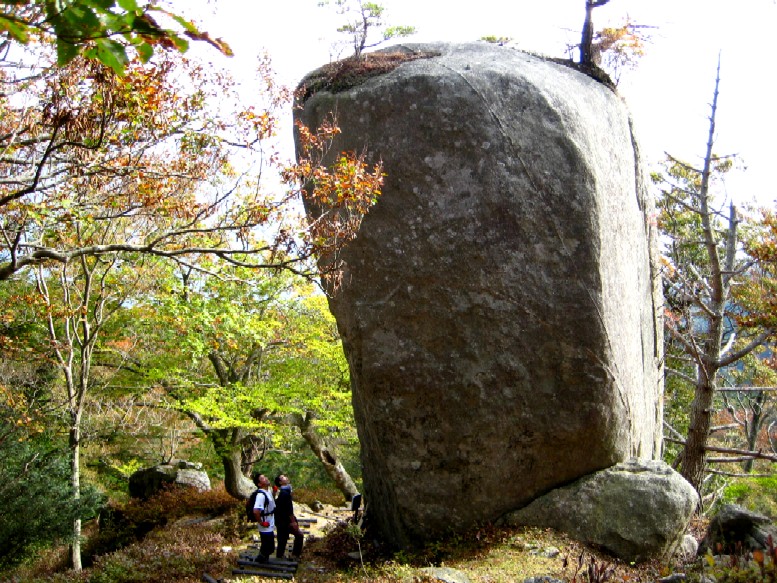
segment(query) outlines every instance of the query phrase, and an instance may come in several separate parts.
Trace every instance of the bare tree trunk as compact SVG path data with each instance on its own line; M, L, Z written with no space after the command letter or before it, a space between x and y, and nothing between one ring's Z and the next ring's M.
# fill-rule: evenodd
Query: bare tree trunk
M709 207L709 190L718 93L719 89L719 63L718 65L709 126L708 138L698 197L698 206L704 237L704 244L710 266L709 286L709 302L704 313L710 329L701 347L693 343L692 353L696 361L696 385L694 397L691 407L688 433L681 457L681 473L700 493L705 472L705 446L710 433L715 383L718 372L722 338L722 327L728 288L724 283L718 250Z
M243 446L245 431L239 428L214 429L208 426L199 415L188 413L195 423L206 435L211 441L217 454L221 459L224 470L224 485L228 494L237 499L246 499L255 490L255 486L249 478L244 475L242 470Z
M71 486L73 490L73 496L76 506L80 501L80 419L77 418L71 421L71 426L69 440L69 445L71 456ZM80 518L75 518L73 526L73 538L70 549L71 553L71 567L76 571L82 571L81 544L82 525Z
M731 204L727 230L723 239L725 254L722 260L719 254L719 243L713 222L713 212L710 208L709 189L712 170L715 124L720 77L720 60L717 71L709 125L708 139L697 202L707 259L709 263L709 277L705 285L709 300L696 303L701 309L700 317L706 321L707 329L700 346L692 336L685 340L686 351L696 362L696 382L694 398L691 407L688 433L680 461L681 473L700 494L705 474L705 451L712 424L713 398L720 369L740 358L755 347L723 357L723 332L735 262L737 239L737 217L735 208ZM691 319L697 318L696 314L689 314ZM693 323L689 326L693 332Z
M245 431L239 428L230 428L232 429L212 430L221 436L217 439L224 444L218 451L221 458L225 473L224 481L226 491L232 496L239 499L247 498L255 489L255 485L243 474L242 467L243 457L242 453Z
M747 449L753 451L756 449L759 433L766 419L765 405L768 398L765 391L758 393L753 401L747 400L750 404L749 408L752 413L752 419L747 419L747 411L745 411L745 430L747 441ZM742 470L746 473L750 473L753 469L754 459L745 460Z
M594 64L593 51L593 27L592 16L594 8L607 4L610 0L585 0L586 6L586 14L582 31L580 47L580 64L586 66L590 66Z
M681 474L697 491L701 491L706 468L705 459L705 449L711 424L714 389L710 383L702 383L701 385L697 385L691 407L688 433L685 441L685 445L681 457Z
M309 410L304 416L300 415L294 416L294 422L299 428L303 437L313 452L322 463L325 469L347 501L351 501L354 496L359 493L354 481L338 459L335 453L329 448L324 439L316 430L314 421L315 417Z

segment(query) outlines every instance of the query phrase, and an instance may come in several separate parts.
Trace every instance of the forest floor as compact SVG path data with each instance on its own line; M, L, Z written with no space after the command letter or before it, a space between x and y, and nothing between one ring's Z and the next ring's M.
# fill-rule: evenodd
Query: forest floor
M353 528L349 509L326 506L315 512L303 504L295 503L295 510L306 531L305 548L292 580L301 583L340 583L354 581L381 583L413 583L466 580L472 583L522 583L530 577L547 577L572 583L648 583L668 577L694 573L687 581L698 581L699 562L684 564L676 559L658 560L637 564L624 563L596 548L583 544L555 531L545 529L484 527L453 534L448 539L414 549L391 553ZM0 576L0 581L14 583L193 583L201 581L228 583L269 583L281 579L233 574L241 557L256 550L257 534L255 525L245 522L243 503L236 504L222 493L221 498L227 501L217 510L186 508L172 504L182 498L170 498L170 508L177 508L177 515L161 522L141 538L111 552L95 556L80 574L67 570L67 547L62 547L40 552L35 560ZM438 578L429 569L455 569L454 576L464 575L466 579ZM692 523L692 534L699 540L707 529L704 520ZM100 531L87 529L88 538L100 538ZM156 506L149 511L159 514Z
M560 533L545 529L489 527L455 535L444 541L410 551L388 554L375 543L355 536L353 529L346 526L351 513L346 509L329 507L319 512L313 512L303 505L297 505L297 516L304 521L316 520L307 528L305 549L293 581L304 583L330 583L350 581L372 581L378 583L411 583L442 580L433 577L428 568L433 567L454 569L466 575L472 583L520 583L530 577L550 577L564 581L599 583L624 581L631 583L654 582L664 577L684 572L688 566L677 559L652 561L638 564L625 563L596 548L578 542ZM263 583L277 579L256 577L232 576L230 572L208 573L224 583ZM703 535L707 523L701 519L692 525L692 532L699 540Z

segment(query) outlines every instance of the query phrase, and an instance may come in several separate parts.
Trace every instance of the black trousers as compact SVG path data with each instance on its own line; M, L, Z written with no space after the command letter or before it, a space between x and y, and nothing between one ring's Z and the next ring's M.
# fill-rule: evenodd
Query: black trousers
M261 544L260 542L259 558L265 560L269 558L275 550L275 538L274 533L270 532L259 532Z
M304 536L297 526L294 530L290 524L282 524L276 523L278 543L277 557L282 558L285 552L288 539L291 533L294 535L294 539L292 555L298 558L301 554L304 542Z

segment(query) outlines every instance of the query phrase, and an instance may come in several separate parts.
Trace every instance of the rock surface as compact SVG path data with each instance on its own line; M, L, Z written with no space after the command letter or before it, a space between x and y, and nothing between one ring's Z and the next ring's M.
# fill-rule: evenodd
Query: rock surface
M703 556L709 548L715 554L739 554L759 549L763 550L767 548L770 536L773 544L777 547L777 526L767 517L750 511L738 505L730 504L723 506L710 522L707 532L699 547L698 553Z
M689 522L698 502L698 495L692 486L668 465L659 461L632 459L585 477L572 484L552 491L534 501L524 508L506 515L502 520L504 524L549 527L565 532L582 541L600 545L618 557L628 561L641 561L649 558L666 556L680 546Z
M383 196L363 221L357 238L343 252L342 288L330 299L350 366L355 414L361 444L365 493L371 522L389 542L403 545L497 518L555 487L633 456L657 456L662 417L657 281L653 276L651 211L626 107L612 91L575 70L504 47L475 43L463 45L403 45L405 50L437 54L402 64L393 71L336 94L322 89L308 97L297 117L313 128L334 110L342 130L331 151L367 149L374 160L382 159L386 174Z
M465 572L447 567L428 567L419 569L418 572L427 580L431 582L448 583L471 583L471 580Z
M210 481L207 473L201 470L201 465L185 461L175 461L167 464L160 464L152 467L139 470L131 475L129 481L129 492L131 497L146 499L160 491L163 487L174 484L193 488L203 492L211 489Z

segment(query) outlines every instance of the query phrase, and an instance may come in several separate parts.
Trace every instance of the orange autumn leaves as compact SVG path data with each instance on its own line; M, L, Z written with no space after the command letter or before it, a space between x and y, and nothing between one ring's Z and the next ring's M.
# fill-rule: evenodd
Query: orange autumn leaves
M331 261L341 247L356 236L362 220L381 194L384 178L383 165L380 161L369 165L366 152L343 151L333 155L331 151L333 140L341 132L333 119L329 118L314 132L297 120L296 125L298 140L298 163L285 169L283 175L285 182L302 184L302 194L309 211L309 234L318 254Z

